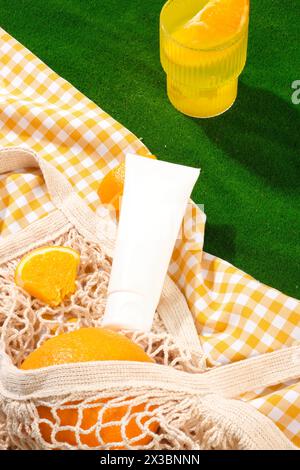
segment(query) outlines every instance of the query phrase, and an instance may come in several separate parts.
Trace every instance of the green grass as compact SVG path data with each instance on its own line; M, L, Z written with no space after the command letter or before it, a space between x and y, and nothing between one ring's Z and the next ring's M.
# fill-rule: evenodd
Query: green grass
M300 107L291 103L291 83L300 77L300 34L298 20L300 16L300 2L293 0L268 0L252 1L248 64L241 78L238 100L233 108L223 116L205 121L199 121L180 115L168 102L165 90L165 77L159 61L158 21L163 0L0 0L1 25L57 72L136 134L159 157L165 160L202 167L202 176L193 194L194 201L204 204L208 219L204 249L231 262L260 280L300 299L300 165Z

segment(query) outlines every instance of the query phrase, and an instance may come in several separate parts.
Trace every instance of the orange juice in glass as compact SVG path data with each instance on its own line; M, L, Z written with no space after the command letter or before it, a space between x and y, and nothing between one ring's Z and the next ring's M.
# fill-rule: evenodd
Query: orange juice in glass
M162 9L160 20L160 36L161 62L167 76L167 90L169 98L174 107L185 114L193 117L202 118L212 117L223 113L233 105L237 96L238 78L245 65L247 53L249 14L249 0L169 0Z

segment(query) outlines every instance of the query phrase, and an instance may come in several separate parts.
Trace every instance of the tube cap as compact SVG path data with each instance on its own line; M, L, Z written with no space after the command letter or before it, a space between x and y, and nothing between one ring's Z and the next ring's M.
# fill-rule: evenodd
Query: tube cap
M108 295L106 308L104 317L102 321L102 326L107 328L118 329L138 330L146 332L151 330L153 315L154 314L153 309L148 300L136 293L132 292L117 291ZM145 312L145 309L149 309L149 312Z

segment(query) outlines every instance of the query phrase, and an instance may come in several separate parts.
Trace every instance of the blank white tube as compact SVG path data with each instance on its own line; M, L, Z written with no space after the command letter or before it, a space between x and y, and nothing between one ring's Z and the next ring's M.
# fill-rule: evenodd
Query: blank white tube
M112 269L108 291L107 303L102 325L109 328L147 331L151 329L155 312L159 302L164 282L174 247L191 193L200 173L198 169L146 158L135 155L127 154L125 165L125 180L123 197Z

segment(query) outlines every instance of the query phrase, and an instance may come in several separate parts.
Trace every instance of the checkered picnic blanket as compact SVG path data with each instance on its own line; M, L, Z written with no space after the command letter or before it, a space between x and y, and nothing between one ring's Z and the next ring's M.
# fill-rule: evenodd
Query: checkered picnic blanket
M4 31L0 29L0 145L5 146L19 146L31 148L65 174L78 192L95 211L99 206L97 191L101 178L120 162L126 152L143 153L148 151L135 136L62 78L50 69L28 50ZM191 206L186 218L184 236L177 243L169 272L185 294L200 332L200 340L211 364L217 365L230 363L292 345L300 340L300 302L262 284L228 263L204 252L202 248L205 223L205 215L199 211L195 219L192 212L196 209ZM38 171L28 170L15 174L6 174L0 176L0 211L1 237L17 232L33 221L44 216L53 209ZM241 396L261 412L272 419L292 442L300 448L300 381L296 381ZM196 234L194 225L196 219Z

